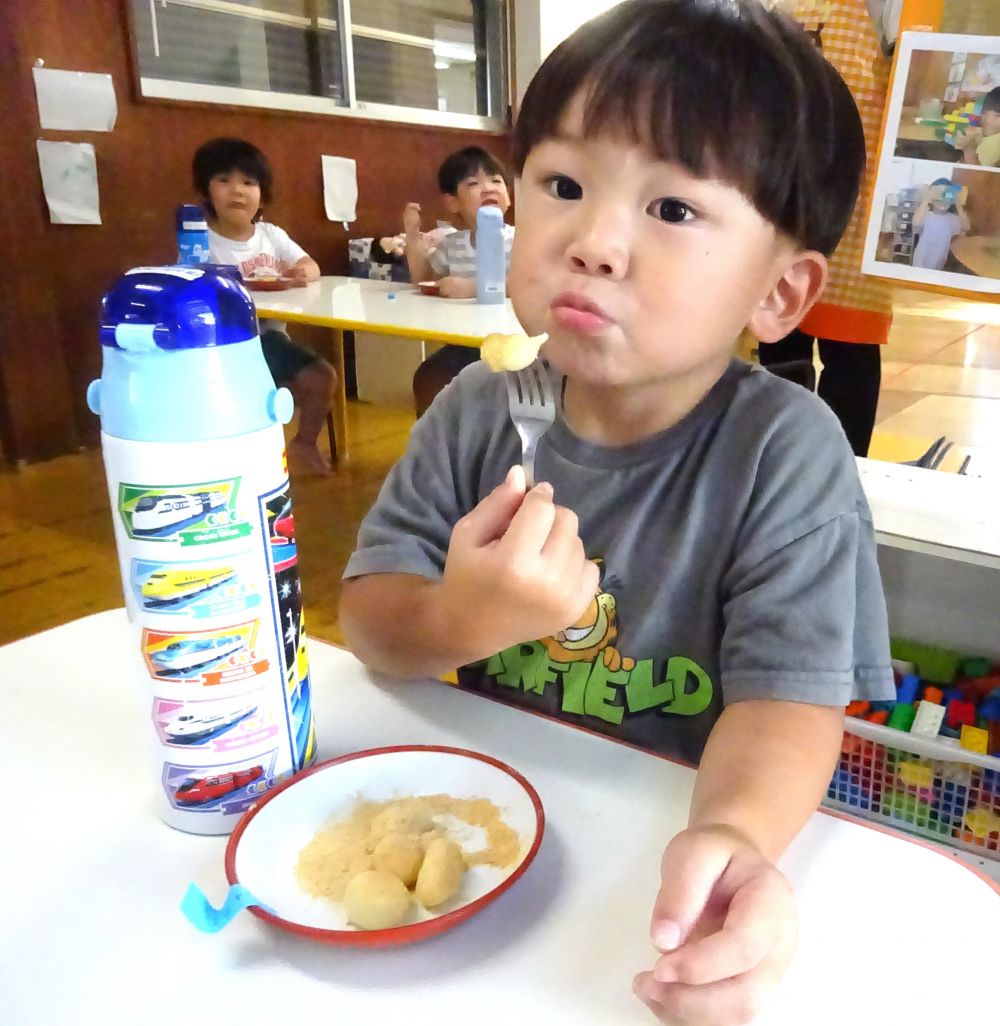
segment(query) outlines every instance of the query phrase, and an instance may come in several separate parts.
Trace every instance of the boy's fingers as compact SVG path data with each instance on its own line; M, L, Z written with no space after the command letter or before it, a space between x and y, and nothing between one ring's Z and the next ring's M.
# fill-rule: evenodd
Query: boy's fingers
M482 547L503 537L525 497L525 482L523 468L516 466L511 468L505 480L479 503L476 507L458 521L453 531L464 543L476 547Z
M664 955L657 962L653 971L654 978L661 983L678 982L693 985L703 985L743 974L761 964L777 946L782 934L787 932L794 921L794 907L787 886L774 874L755 877L738 889L732 898L722 929L701 939L688 942L679 949Z
M544 557L558 563L577 554L578 550L582 552L580 547L578 518L574 512L566 507L556 506L554 520L548 537L543 545L542 552Z
M731 852L727 845L702 836L695 840L688 834L680 834L665 850L661 865L661 887L654 906L651 928L651 938L654 946L665 952L673 950L681 945L705 909L713 892L729 863Z
M700 986L681 984L660 984L648 972L639 974L633 984L634 991L663 1022L673 1024L697 1024L701 1026L734 1026L748 1023L758 1015L781 975L771 966L760 966L740 976Z
M517 552L540 553L551 531L556 515L553 490L550 484L542 482L529 491L514 515L500 543L501 547L509 553Z
M600 577L599 567L594 563L588 560L582 569L579 590L580 616L593 600L599 589Z

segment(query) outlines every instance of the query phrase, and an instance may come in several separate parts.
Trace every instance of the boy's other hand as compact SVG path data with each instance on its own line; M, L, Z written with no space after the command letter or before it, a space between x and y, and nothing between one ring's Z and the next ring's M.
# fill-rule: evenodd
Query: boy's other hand
M419 233L421 229L421 208L419 203L411 202L405 208L403 214L403 226L405 234L410 235L415 235Z
M599 584L599 568L587 559L578 532L578 519L571 510L555 505L552 486L544 482L527 492L523 468L515 465L504 481L454 526L442 581L449 625L469 639L471 648L489 655L517 643L553 635L574 623L593 600Z
M796 918L794 897L788 881L739 831L721 825L690 828L677 835L665 850L661 865L661 887L654 909L651 930L652 943L661 953L651 972L640 973L633 984L637 994L664 1023L698 1026L739 1026L750 1021L759 1011L787 969L796 946Z
M284 266L282 272L283 276L293 282L300 287L308 284L308 275L306 267L299 264L290 264Z
M476 285L474 279L449 276L439 280L439 293L442 297L467 299L476 297Z

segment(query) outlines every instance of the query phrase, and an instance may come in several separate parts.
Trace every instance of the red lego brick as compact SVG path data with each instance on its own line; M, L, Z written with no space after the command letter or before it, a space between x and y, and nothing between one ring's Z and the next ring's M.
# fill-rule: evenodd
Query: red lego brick
M947 705L946 719L947 725L953 729L959 729L963 725L975 726L976 720L976 710L974 702L954 700Z

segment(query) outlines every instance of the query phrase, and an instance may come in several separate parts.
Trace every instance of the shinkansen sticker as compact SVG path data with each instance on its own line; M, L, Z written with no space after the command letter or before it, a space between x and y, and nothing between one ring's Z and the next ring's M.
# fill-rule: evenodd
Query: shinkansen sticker
M180 542L182 547L227 541L251 534L252 525L236 513L236 498L241 478L237 478L162 487L122 482L119 486L118 507L126 532L130 538L149 541Z
M153 724L161 743L173 747L215 752L223 754L261 745L278 734L280 729L272 701L267 701L268 692L257 690L223 699L215 699L184 701L159 697L154 700L152 712Z
M237 553L225 559L175 562L140 559L132 559L128 584L139 608L146 612L162 615L182 615L199 619L237 614L257 606L262 599L254 582L254 552Z
M168 762L163 765L162 782L170 804L180 810L208 814L235 815L243 812L275 783L276 750L271 750L249 759L227 763L214 767L192 766Z
M254 648L259 631L259 619L246 622L209 631L175 633L144 628L142 638L142 654L150 675L157 680L195 682L208 686L232 683L254 677L268 671L269 661L256 655Z

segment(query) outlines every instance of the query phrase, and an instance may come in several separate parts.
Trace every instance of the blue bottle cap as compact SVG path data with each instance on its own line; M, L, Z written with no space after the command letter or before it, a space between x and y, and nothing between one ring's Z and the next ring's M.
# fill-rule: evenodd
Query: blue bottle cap
M177 207L176 212L176 227L177 231L186 230L207 230L208 226L205 211L197 204L184 204Z
M141 267L125 273L102 300L100 339L103 346L120 349L154 346L164 350L195 349L246 341L257 336L256 310L235 270L214 265L200 266Z

